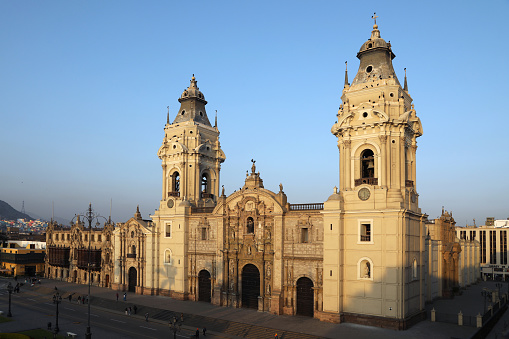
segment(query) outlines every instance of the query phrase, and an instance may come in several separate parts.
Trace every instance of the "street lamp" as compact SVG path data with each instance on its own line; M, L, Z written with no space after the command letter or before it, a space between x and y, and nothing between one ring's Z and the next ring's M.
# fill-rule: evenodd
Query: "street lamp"
M481 292L481 294L484 298L484 312L483 314L487 313L486 312L486 302L487 298L491 296L491 292L486 288L482 288L484 289Z
M59 293L57 291L53 297L53 303L56 304L56 325L54 330L54 334L56 338L56 334L59 332L58 321L59 310L58 306L61 302L62 298Z
M108 219L94 212L92 208L90 203L88 209L83 216L88 222L88 228L89 232L88 239L88 262L87 266L88 274L88 294L87 299L88 311L88 315L87 326L85 336L86 339L91 339L90 323L90 319L91 315L90 311L91 291L90 293L91 285L91 266L92 268L91 259L91 241L92 223L95 219L96 223L96 226L101 225L98 221L99 218L103 218L109 223L111 223L111 217Z
M11 308L11 295L13 291L13 287L10 281L7 286L7 288L9 295L9 308L8 312L7 317L12 317Z
M181 330L182 323L181 319L179 322L175 316L170 320L169 324L170 330L173 332L174 338L175 339L177 338L176 334Z

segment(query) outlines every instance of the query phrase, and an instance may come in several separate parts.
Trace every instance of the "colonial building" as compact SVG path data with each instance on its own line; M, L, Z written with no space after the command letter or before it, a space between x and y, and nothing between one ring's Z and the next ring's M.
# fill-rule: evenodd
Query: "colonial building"
M480 276L480 268L479 264L480 256L480 245L478 241L473 240L460 239L456 233L456 223L451 213L442 209L442 213L440 217L433 220L426 221L426 279L425 283L426 289L426 301L430 301L438 297L450 297L462 287L466 287L478 281Z
M93 227L84 223L81 216L77 215L75 220L70 227L65 227L52 222L48 225L46 235L46 277L56 279L77 283L88 283L88 273L90 269L91 284L98 286L111 287L111 282L113 275L113 258L112 233L114 229L114 224L110 221L106 222L103 228Z
M340 160L339 173L340 183L324 203L290 204L281 184L276 192L265 188L254 159L241 189L227 196L220 183L221 164L227 159L220 145L217 123L211 124L205 108L207 102L193 74L190 85L179 98L180 108L172 122L167 117L162 144L157 154L162 164L162 195L159 207L149 220L144 220L138 210L132 219L113 228L109 223L93 240L95 255L93 282L116 289L151 295L164 295L184 300L198 300L229 307L247 307L276 314L305 315L333 322L346 321L402 329L423 318L425 301L442 295L453 283L442 284L440 280L450 266L460 271L461 265L427 268L446 254L452 257L461 252L449 235L431 227L428 240L425 223L428 217L420 211L416 175L417 138L424 133L408 90L406 76L402 86L391 64L395 56L390 44L384 40L375 24L368 40L362 44L357 56L361 62L351 85L346 72L340 107L331 131L337 138ZM87 228L78 220L70 230L62 230L53 225L48 229L48 276L86 283L85 268L79 264L85 253ZM438 281L437 291L427 289L426 282Z

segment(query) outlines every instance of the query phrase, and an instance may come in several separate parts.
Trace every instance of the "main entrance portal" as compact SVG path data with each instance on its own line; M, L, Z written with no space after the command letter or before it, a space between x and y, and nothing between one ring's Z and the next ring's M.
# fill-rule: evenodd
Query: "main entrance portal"
M129 269L128 278L128 291L131 292L136 292L137 278L137 272L136 268L132 267Z
M255 265L247 264L242 271L242 307L258 309L258 297L260 294L260 274L258 269Z
M211 277L210 273L206 270L203 270L199 272L198 279L198 287L199 291L198 296L198 301L212 302L211 301Z
M303 277L297 280L297 308L296 313L299 315L314 317L314 299L313 282L309 278Z

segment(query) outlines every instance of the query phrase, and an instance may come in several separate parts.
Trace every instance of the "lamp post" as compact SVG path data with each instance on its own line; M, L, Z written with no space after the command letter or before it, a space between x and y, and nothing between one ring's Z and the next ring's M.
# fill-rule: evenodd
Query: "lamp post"
M502 284L502 283L497 282L496 285L498 293L498 299L500 299L500 290L503 285Z
M88 292L87 299L88 313L87 326L85 336L86 339L91 339L90 320L91 314L90 310L91 292L90 293L91 287L91 270L92 266L95 266L95 262L93 265L91 262L91 247L92 223L95 219L96 223L96 226L101 225L98 221L99 218L103 218L108 222L106 223L111 223L111 217L108 219L94 212L92 208L90 202L89 207L83 216L88 222L88 232L89 230L88 239L88 258L87 262L88 280Z
M54 331L54 337L56 337L56 335L59 331L58 320L59 310L58 306L61 302L62 298L59 293L57 291L53 297L53 303L56 304L56 323Z
M491 292L486 288L482 288L484 289L481 292L481 294L484 298L484 312L483 314L487 313L486 312L486 301L489 296L491 296Z
M9 295L9 307L7 317L12 317L11 308L11 295L13 291L13 287L10 281L7 286L7 288Z
M177 320L177 319L175 316L170 320L169 325L170 329L173 333L173 338L176 339L177 337L177 332L180 332L182 324L182 322L181 320Z

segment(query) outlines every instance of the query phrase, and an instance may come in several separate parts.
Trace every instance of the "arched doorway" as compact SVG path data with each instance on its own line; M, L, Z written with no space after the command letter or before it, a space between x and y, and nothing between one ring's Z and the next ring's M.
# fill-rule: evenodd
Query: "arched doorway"
M314 317L314 298L313 283L310 279L305 277L301 277L301 278L297 280L297 308L296 313L299 315Z
M199 272L198 279L198 301L212 302L211 301L211 277L210 273L206 270L202 270Z
M131 292L136 292L137 278L137 272L136 268L132 267L129 269L128 278L128 291Z
M260 274L258 269L255 265L251 264L247 264L242 271L242 307L258 309L258 297L260 294Z
M109 275L106 275L105 278L105 286L103 287L109 287L109 277L110 279Z

